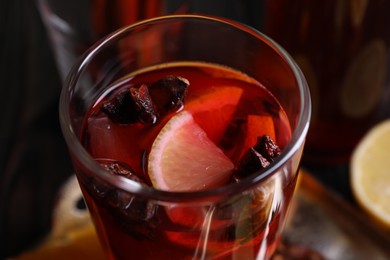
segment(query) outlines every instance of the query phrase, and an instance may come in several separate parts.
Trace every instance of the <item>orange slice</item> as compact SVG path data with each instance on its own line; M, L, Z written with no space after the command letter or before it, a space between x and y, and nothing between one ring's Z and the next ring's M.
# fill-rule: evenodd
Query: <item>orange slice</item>
M193 191L212 188L225 184L228 180L234 167L233 163L227 157L207 136L205 132L194 120L193 116L187 111L182 111L170 119L157 136L151 148L148 160L148 173L154 187L158 189L173 191Z
M258 137L265 135L271 136L272 140L276 140L275 137L275 132L274 123L272 117L267 115L255 115L251 114L247 116L243 126L242 127L241 132L234 140L235 146L230 150L226 152L228 156L233 160L231 161L236 161L240 159L245 152L250 148L254 146L257 142Z
M212 89L206 94L196 99L190 101L185 105L185 109L191 112L195 120L199 125L207 134L210 140L211 140L215 143L219 143L236 110L238 104L244 91L237 87L229 86Z
M247 133L245 142L244 147L244 151L255 145L257 142L257 138L260 136L266 135L270 136L272 140L275 140L275 133L273 120L271 116L261 115L248 115L247 120Z

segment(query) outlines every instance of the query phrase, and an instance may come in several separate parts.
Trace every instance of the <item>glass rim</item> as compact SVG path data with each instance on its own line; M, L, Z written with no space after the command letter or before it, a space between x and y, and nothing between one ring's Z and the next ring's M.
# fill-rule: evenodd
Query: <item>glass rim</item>
M122 190L138 196L160 201L173 202L185 202L208 199L214 197L228 196L236 194L267 180L281 169L286 162L294 155L305 141L305 137L308 131L311 114L311 101L308 87L303 74L298 66L289 54L277 43L269 37L257 30L247 25L225 18L206 15L202 15L185 14L183 15L167 15L141 21L121 28L111 33L91 46L79 59L74 65L68 74L61 92L59 106L59 111L60 123L64 138L68 146L68 150L74 154L79 162L91 172L97 175L101 179ZM290 139L288 143L279 156L265 169L255 172L241 181L210 189L195 191L168 191L156 189L136 182L121 176L112 175L99 165L83 146L74 131L71 123L69 111L70 100L71 94L83 69L99 50L109 43L120 37L124 33L134 29L140 26L160 21L174 20L177 19L191 19L206 20L223 24L234 27L247 33L251 34L266 44L276 52L288 65L291 69L299 89L299 94L301 103L299 113L299 119Z

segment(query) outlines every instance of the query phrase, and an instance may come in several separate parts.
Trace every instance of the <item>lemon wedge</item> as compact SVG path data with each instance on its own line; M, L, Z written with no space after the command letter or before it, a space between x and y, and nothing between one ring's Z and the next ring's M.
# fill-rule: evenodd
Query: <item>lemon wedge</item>
M234 166L227 156L208 138L206 133L199 126L194 120L192 114L187 111L182 111L170 119L158 135L152 146L148 161L148 172L154 187L158 189L173 191L192 191L206 189L220 186L226 183L229 179Z
M390 120L386 120L372 128L363 138L354 150L351 160L351 187L357 201L368 213L390 228Z

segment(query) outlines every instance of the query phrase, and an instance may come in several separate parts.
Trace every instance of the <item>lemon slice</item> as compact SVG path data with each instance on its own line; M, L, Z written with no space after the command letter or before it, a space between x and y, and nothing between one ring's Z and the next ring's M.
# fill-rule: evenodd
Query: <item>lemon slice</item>
M390 227L390 155L390 120L386 120L376 126L366 134L356 148L352 156L351 163L351 184L352 190L359 204L369 213L381 222L387 226Z
M170 119L157 136L151 148L148 160L148 172L154 188L172 191L192 191L206 189L216 187L222 185L228 181L234 166L227 156L208 138L206 133L199 126L194 120L192 114L187 111L182 111Z

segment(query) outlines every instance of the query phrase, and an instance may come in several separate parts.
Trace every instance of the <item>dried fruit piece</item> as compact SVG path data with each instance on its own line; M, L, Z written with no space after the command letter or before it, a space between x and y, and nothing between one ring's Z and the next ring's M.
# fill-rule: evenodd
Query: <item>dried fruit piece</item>
M149 93L147 85L143 84L138 88L134 87L130 87L130 92L132 99L134 103L136 115L137 115L139 122L144 123L155 123L157 119L157 116L154 110L153 104Z
M265 158L271 162L278 156L280 155L280 149L275 143L270 136L266 135L262 135L264 136L259 137L257 143L254 147L254 149L264 156Z
M108 209L110 213L114 215L117 223L134 237L141 240L144 239L152 239L154 235L153 229L155 228L155 220L158 208L156 205L144 198L134 196L130 193L113 187L106 183L96 178L90 180L90 184L86 186L87 188L92 187L92 189L88 189L93 195L98 197L97 202L98 200L102 205ZM121 162L109 160L99 160L99 164L109 172L114 175L122 176L145 185L144 180L134 174L129 166Z
M136 175L132 173L130 166L126 165L123 163L115 161L111 161L113 162L100 162L100 165L107 170L112 174L122 176L137 182L140 183L145 183L143 180Z
M122 91L116 95L112 98L102 103L101 107L101 111L105 113L111 120L115 122L124 124L133 123L137 122L138 120L137 114L135 112L135 107L131 97L131 95L127 88L126 90Z
M126 210L130 205L134 199L132 195L124 191L115 188L104 182L94 178L93 185L94 193L98 195L111 207ZM109 173L127 178L142 184L145 184L144 180L133 174L131 168L127 165L123 163L115 161L107 160L100 160L99 162L102 167L106 169Z
M237 182L244 177L248 176L256 171L263 169L269 166L269 165L280 153L280 149L268 135L264 135L257 138L257 143L252 147L247 150L241 158L238 163L236 169L232 177L233 181Z
M159 80L155 82L151 85L149 89L150 95L158 112L161 114L179 110L183 107L185 98L186 98L189 82L187 79L177 76L170 75Z
M275 139L275 129L274 122L272 117L268 115L258 115L250 114L245 117L238 119L241 121L236 120L231 123L227 129L227 130L232 132L226 132L226 137L222 147L229 149L226 154L234 161L239 160L247 150L251 148L257 141L258 137L263 135L267 135L274 139ZM230 147L227 145L230 141ZM231 136L235 136L235 138L231 138ZM236 129L233 128L236 124Z
M239 162L237 168L237 170L234 175L239 177L241 178L258 170L266 168L270 163L263 155L258 152L252 147L252 148L248 149Z
M109 118L115 122L125 124L141 122L142 123L155 123L157 119L156 113L155 113L152 101L150 97L147 85L143 84L139 87L131 87L119 93L112 98L104 102L101 107L101 111L107 114Z
M180 110L183 106L189 84L187 79L177 76L170 75L155 82L148 88L147 84L142 84L138 87L134 86L127 88L102 104L101 111L107 114L109 118L115 122L123 124L136 123L138 122L146 124L150 123L152 124L156 122L158 118L158 115L163 115L169 112Z

